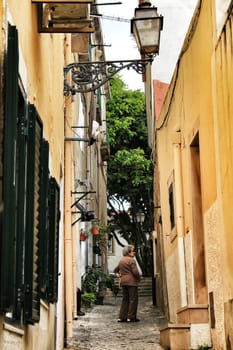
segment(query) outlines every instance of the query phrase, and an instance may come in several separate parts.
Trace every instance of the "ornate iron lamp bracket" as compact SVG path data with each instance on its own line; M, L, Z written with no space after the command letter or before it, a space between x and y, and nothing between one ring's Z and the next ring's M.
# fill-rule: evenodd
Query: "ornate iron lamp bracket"
M94 91L105 84L108 81L115 75L122 70L126 68L128 69L133 68L137 73L141 74L145 73L146 67L149 63L151 64L153 60L152 57L144 60L122 61L117 61L83 62L78 62L72 63L68 65L64 68L64 95L69 97L69 94L81 93L85 93L89 92Z

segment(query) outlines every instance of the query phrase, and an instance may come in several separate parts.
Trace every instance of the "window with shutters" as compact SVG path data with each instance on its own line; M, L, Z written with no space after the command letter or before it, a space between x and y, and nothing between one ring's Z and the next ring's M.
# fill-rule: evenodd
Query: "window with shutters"
M34 105L28 104L18 85L18 40L17 29L13 26L9 26L8 42L6 60L5 89L5 98L4 132L2 146L3 151L2 176L2 196L1 200L4 204L1 214L0 249L0 309L5 312L6 320L18 324L23 322L32 324L39 321L40 315L40 298L48 302L57 302L58 255L59 215L59 188L54 178L49 178L49 143L43 139L43 125Z
M17 197L19 194L18 188L19 184L17 180L18 161L17 156L17 125L19 93L18 84L18 35L15 26L9 26L8 31L8 35L7 54L5 60L6 71L5 72L5 102L4 111L5 113L3 122L4 126L3 145L3 171L2 186L3 190L2 195L3 206L2 219L1 241L0 247L1 251L0 278L0 307L12 317L14 310L14 305L16 298L16 288L15 284L16 272L16 249L18 248L16 244L17 236L17 212L18 208L17 203Z
M58 264L59 230L59 222L60 218L59 201L59 188L55 179L51 176L49 183L49 262L48 266L49 280L48 297L48 301L53 303L57 301L58 291Z
M39 272L40 280L40 294L41 298L46 299L47 295L48 285L48 260L49 228L48 204L49 200L49 170L48 166L49 154L49 145L46 140L42 139L41 144L41 167L40 172L41 170L40 179L40 199L39 222L39 258L40 264L39 268L40 268Z
M27 148L27 138L26 134L27 126L27 105L25 100L20 90L19 89L18 112L17 124L16 161L16 174L15 178L16 188L16 209L15 213L16 217L15 246L15 254L16 258L15 271L15 285L13 309L13 317L16 319L21 319L21 307L23 302L24 294L24 281L23 277L24 263L25 248L24 244L25 238L26 200L25 196L26 182L26 170Z
M28 154L27 175L26 204L26 228L25 251L25 275L24 318L26 322L31 323L39 321L40 311L39 271L39 217L40 193L40 174L41 176L40 168L42 132L42 124L36 111L34 105L29 105L28 110Z

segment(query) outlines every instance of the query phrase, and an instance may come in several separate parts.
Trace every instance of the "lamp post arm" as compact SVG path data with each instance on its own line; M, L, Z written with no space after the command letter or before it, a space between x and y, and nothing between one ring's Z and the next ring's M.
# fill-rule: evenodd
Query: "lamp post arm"
M94 91L105 84L108 81L115 75L125 68L130 69L130 68L134 69L137 73L141 74L145 73L146 67L147 65L152 63L153 59L152 57L142 60L135 60L129 61L125 60L117 61L111 61L89 62L78 62L72 63L68 65L64 68L64 95L69 96L70 94L81 93L85 93L89 92Z

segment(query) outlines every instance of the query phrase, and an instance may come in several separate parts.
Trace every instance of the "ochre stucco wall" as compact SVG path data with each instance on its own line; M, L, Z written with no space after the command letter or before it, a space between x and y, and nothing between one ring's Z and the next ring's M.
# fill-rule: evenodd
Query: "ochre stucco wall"
M222 275L222 284L216 292L222 293L223 302L220 305L216 294L216 314L220 309L223 323L224 321L225 331L225 337L228 348L233 342L232 307L233 291L233 277L232 268L233 264L232 245L233 234L232 229L233 184L232 178L233 166L233 138L232 134L233 126L233 122L232 118L233 112L233 94L232 90L233 72L233 26L232 11L226 20L225 24L220 32L220 36L216 38L216 47L212 62L213 75L214 87L213 85L214 105L214 120L216 128L215 138L217 153L217 166L218 170L217 174L218 188L218 195L220 206L220 210L222 217L221 227L219 231L221 247L223 252L221 261ZM217 328L213 330L213 336L216 336Z
M20 50L20 65L19 70L25 91L29 102L35 104L44 126L44 136L49 142L51 159L50 170L53 176L55 176L59 184L60 172L60 165L63 161L64 117L63 75L64 59L64 34L39 34L37 28L37 11L36 4L32 4L31 1L23 0L21 1L9 0L7 10L8 17L11 23L16 26L18 30ZM68 34L66 44L71 46L69 41L71 36Z
M170 227L170 216L168 192L168 185L175 166L175 162L173 150L174 135L180 132L180 139L183 199L183 215L184 225L183 234L185 241L185 259L187 300L187 304L194 302L194 293L193 264L194 254L192 242L195 218L192 203L192 186L191 151L190 147L195 135L199 135L199 151L201 199L204 236L204 256L206 268L206 293L207 301L210 291L214 296L214 311L216 327L211 329L213 345L217 349L225 349L224 321L229 320L231 305L228 300L232 299L233 285L233 279L232 268L233 264L232 245L232 215L233 183L232 178L233 154L232 121L233 109L232 83L233 79L232 64L232 19L228 21L221 38L216 37L214 1L198 1L197 8L185 40L157 125L157 142L159 177L162 218L162 226L165 257L166 274L173 277L167 280L170 314L173 321L180 299L180 295L176 289L180 287L176 282L179 278L179 272L177 268L178 260L175 262L178 251L177 238L172 235ZM229 325L227 332L232 335L232 330ZM176 187L176 177L174 183Z
M56 178L58 184L61 185L61 179L64 173L63 169L64 165L64 107L63 84L64 50L64 44L70 45L70 34L67 35L67 40L65 43L63 34L39 34L37 30L37 14L36 5L28 0L10 0L6 2L6 17L4 21L3 28L7 28L8 23L15 25L18 31L19 45L19 79L21 88L24 96L28 103L34 104L43 123L43 137L49 142L49 165L50 175ZM33 325L24 325L21 331L16 327L11 327L5 322L0 333L0 347L6 349L12 349L12 346L25 350L54 349L55 345L56 323L56 304L44 304L42 301L40 309L40 320L38 324ZM7 36L7 31L1 31L0 47L6 49L1 39Z
M233 22L232 17L227 21L225 30L222 33L219 41L217 44L214 63L216 83L215 89L216 93L216 121L216 144L218 148L219 158L218 156L219 182L219 195L222 196L222 201L225 233L224 237L226 241L227 265L227 272L229 289L225 290L226 298L232 297L233 285L233 273L232 275L233 258L231 246L233 237L232 226L232 210L231 210L233 203L233 183L232 179L233 167L233 137L232 133L233 127L233 121L232 117L233 113L233 94L232 90L233 72L233 57L232 53L233 47Z

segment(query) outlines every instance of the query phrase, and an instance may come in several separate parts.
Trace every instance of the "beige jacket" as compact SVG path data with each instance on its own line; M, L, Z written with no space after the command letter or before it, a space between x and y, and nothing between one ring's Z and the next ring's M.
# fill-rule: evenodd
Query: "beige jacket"
M113 271L115 273L119 273L120 275L120 285L123 286L137 286L140 279L139 271L138 269L134 258L127 256L123 256Z

